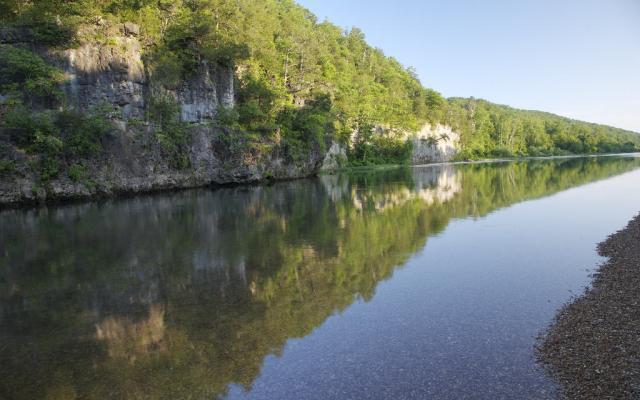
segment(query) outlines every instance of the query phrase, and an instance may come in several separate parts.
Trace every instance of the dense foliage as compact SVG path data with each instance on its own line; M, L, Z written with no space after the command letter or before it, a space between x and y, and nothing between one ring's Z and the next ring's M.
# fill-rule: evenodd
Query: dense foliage
M106 104L83 113L66 107L63 92L60 87L65 77L62 71L46 62L42 57L29 49L7 45L0 45L0 93L5 97L0 105L0 127L2 131L1 139L8 140L26 153L33 156L29 161L32 170L45 182L56 177L64 170L69 169L69 177L74 180L79 180L84 169L81 162L97 155L102 149L101 139L113 129L108 117L113 110ZM4 160L0 165L5 172L16 165L13 160ZM34 40L40 40L39 36L35 34Z
M92 110L88 113L81 113L70 110L34 112L26 107L14 107L5 117L3 123L4 132L19 146L29 154L34 154L39 156L32 160L34 170L39 173L41 179L45 181L57 177L62 170L66 168L96 155L102 150L101 138L113 130L106 111L103 107Z
M407 162L411 157L413 143L402 138L387 134L377 134L373 127L367 127L360 129L359 133L353 140L348 152L348 158L350 166L361 166L385 164L402 164Z
M411 146L393 137L380 138L373 128L381 125L392 132L415 130L427 122L452 124L460 133L463 147L460 158L471 158L635 151L640 149L640 136L618 129L575 121L540 112L521 111L475 99L445 99L438 93L422 86L414 71L366 43L363 33L356 28L345 31L326 21L318 21L314 15L291 0L73 0L0 0L0 23L30 30L33 42L64 48L85 40L98 40L81 26L132 22L140 25L146 69L153 85L170 90L199 72L203 65L235 67L238 97L235 109L222 111L218 122L261 142L281 143L293 161L302 159L311 151L323 151L331 140L349 142L352 132L360 133L349 154L352 165L407 162ZM0 92L23 90L21 101L30 102L35 98L46 98L50 103L61 99L56 85L61 75L28 49L1 46L0 51ZM185 129L174 121L164 121L158 136L178 167L184 167L186 162L179 148L184 147Z
M62 95L58 85L63 81L62 73L58 70L49 65L39 56L28 50L14 47L9 45L0 45L0 93L9 94L23 94L25 101L32 103L39 100L43 100L50 104L51 102L59 99Z

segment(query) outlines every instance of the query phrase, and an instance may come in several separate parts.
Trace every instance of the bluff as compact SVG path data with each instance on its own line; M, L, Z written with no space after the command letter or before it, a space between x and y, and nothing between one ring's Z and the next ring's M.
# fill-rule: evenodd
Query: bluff
M238 70L232 66L210 65L203 60L193 76L169 88L154 86L139 35L139 27L132 23L104 26L83 27L82 36L94 36L99 32L108 37L106 41L83 41L76 47L65 49L51 49L45 46L33 45L30 31L4 28L1 32L0 40L4 46L31 48L36 54L64 74L58 85L63 94L64 109L83 115L90 115L97 109L102 109L110 127L99 139L101 151L84 157L78 162L58 166L60 171L44 180L37 164L47 155L32 155L13 143L10 129L3 129L0 138L4 160L10 162L11 170L2 172L0 183L0 204L36 202L221 184L254 182L272 179L290 179L311 176L322 170L333 170L348 165L347 154L354 141L339 142L330 140L323 146L314 146L301 158L293 159L276 137L259 144L248 142L246 136L220 123L221 115L237 106ZM418 164L451 160L457 151L458 135L448 126L427 124L417 132L374 129L373 134L379 137L411 144L411 162ZM163 129L184 131L184 139L177 151L163 140ZM158 98L171 104L176 110L160 108L159 113L176 113L175 120L165 129L162 125L166 115L152 116L154 106L158 107ZM30 113L45 107L41 98L30 104Z
M85 42L74 48L56 51L36 46L36 53L65 73L60 87L64 94L66 109L85 115L100 107L106 108L110 129L99 139L102 150L97 154L82 158L81 164L71 164L71 175L68 170L44 181L37 165L39 155L33 156L12 143L10 130L4 129L0 138L5 162L10 162L12 169L0 174L0 204L55 200L177 188L185 188L217 184L256 182L267 179L288 179L304 177L317 173L322 164L324 153L319 149L309 152L306 158L292 161L275 140L260 147L244 146L245 137L217 122L218 113L236 106L235 69L218 65L211 66L203 62L194 76L169 90L163 89L161 95L154 91L142 54L137 25L123 24L111 29L108 43ZM149 110L156 96L166 96L178 109L176 125L168 128L185 130L184 146L179 151L182 165L176 165L170 144L162 143L161 122L149 119ZM19 46L29 40L29 33L5 29L1 36L3 45ZM82 165L79 174L74 175L73 165Z
M568 119L543 112L519 110L476 99L443 98L439 93L422 85L415 71L368 44L359 28L345 30L317 17L291 0L73 0L0 0L0 204L29 202L197 186L304 177L345 166L441 162L451 160L640 151L640 135L620 129Z

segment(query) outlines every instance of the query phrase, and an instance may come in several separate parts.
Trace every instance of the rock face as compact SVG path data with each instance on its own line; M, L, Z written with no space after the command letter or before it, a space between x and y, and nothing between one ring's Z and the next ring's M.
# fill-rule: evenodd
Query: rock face
M18 171L10 178L0 177L0 204L29 203L64 199L83 198L112 195L122 193L134 193L160 190L196 187L217 184L257 182L266 179L288 179L305 177L316 174L323 162L323 154L318 151L310 153L306 161L294 164L286 161L275 148L268 152L236 151L226 140L227 134L223 131L202 125L193 127L190 131L191 140L188 149L189 167L179 170L172 167L156 139L151 127L146 127L142 133L124 129L117 131L103 141L105 152L101 158L85 162L87 180L73 181L65 175L44 184L40 182L27 170ZM25 155L15 154L14 159Z
M408 136L407 138L413 142L412 161L413 164L424 164L451 161L457 153L459 148L459 135L449 126L438 124L434 126L430 124L426 124L420 131Z
M82 113L103 105L115 111L110 115L115 129L109 136L102 138L103 152L98 156L82 161L84 176L73 180L65 173L45 182L28 166L34 157L13 146L0 135L0 145L6 157L19 166L9 175L0 173L0 205L108 195L117 193L150 191L162 189L184 188L216 184L254 182L268 179L289 179L314 175L321 169L331 171L347 165L346 145L331 143L325 155L319 148L311 151L305 160L292 161L278 142L248 143L242 134L217 125L215 119L220 110L235 106L235 72L233 68L202 63L194 77L170 88L162 87L162 94L171 97L177 104L181 121L187 125L186 167L175 168L157 136L159 127L147 119L149 106L157 92L148 71L139 38L140 28L131 22L112 27L102 20L96 26L84 28L83 37L107 37L107 40L88 40L74 48L61 51L51 51L45 48L35 48L43 57L61 68L65 74L64 92L66 106ZM458 135L448 127L426 125L419 133L402 134L404 139L413 141L414 147L412 160L414 164L448 161L457 153ZM27 30L1 28L0 43L32 46L32 34ZM381 127L379 134L385 134Z
M174 97L177 99L181 109L181 120L189 122L201 122L214 119L220 107L228 108L233 107L235 103L234 82L234 74L232 69L219 67L211 68L205 64L201 66L199 71L193 79L185 83L178 89L172 92Z
M383 126L374 126L374 135L387 135L404 140L408 140L412 141L413 146L411 158L411 164L415 165L446 162L452 161L457 154L460 147L459 136L450 126L438 124L434 125L426 123L420 131L416 132L401 132L395 131ZM334 171L347 165L347 146L334 142L331 145L324 158L321 169L323 171ZM350 142L352 143L358 140L358 132L354 131L350 138Z
M64 66L66 77L64 89L68 105L75 109L86 110L104 103L115 106L120 109L122 119L144 118L145 104L146 78L141 55L141 45L135 37L115 37L110 44L85 43L77 48L65 51L64 56L66 62Z
M137 24L129 23L131 22L127 22L123 24L123 29L125 34L133 36L135 36L139 35L139 27Z
M105 104L114 110L112 120L116 129L102 140L102 155L81 162L86 170L85 178L73 180L63 173L55 179L44 182L27 167L30 156L0 139L0 145L7 149L9 159L17 162L17 170L9 176L0 174L0 205L49 201L63 199L84 198L122 193L193 187L218 184L255 182L267 179L288 179L308 176L317 173L322 164L324 155L319 149L310 152L306 160L289 161L277 143L263 143L258 151L248 143L242 134L217 125L214 120L221 107L235 106L234 72L232 68L202 64L194 78L183 82L175 88L165 89L165 94L173 97L179 108L180 119L186 124L188 134L186 154L188 166L180 169L173 167L156 134L158 127L145 118L151 94L151 85L142 54L142 46L138 39L139 29L135 24L124 24L116 28L110 27L107 43L86 42L75 48L53 54L41 48L43 56L59 66L65 73L64 89L66 106L79 111L87 111ZM29 40L28 32L0 31L0 42L18 44Z
M150 96L147 76L142 58L141 44L132 32L137 32L137 26L133 24L124 24L125 36L111 36L107 44L95 43L85 43L77 48L67 50L64 54L65 63L64 68L66 75L65 92L69 105L80 110L86 110L104 103L118 107L123 120L144 119L146 105L144 100ZM184 122L199 123L213 120L220 107L233 107L235 103L234 80L234 72L232 68L202 64L194 78L184 82L177 88L165 91L180 105L180 117Z
M333 141L323 160L321 168L322 171L335 171L342 167L344 167L347 165L347 161L346 146Z
M412 142L413 146L411 157L411 164L415 165L446 162L452 161L459 151L460 145L460 136L451 126L439 124L433 125L426 123L419 131L415 132L393 130L385 126L378 125L373 128L373 134L378 135L387 136L402 140L408 140ZM358 140L358 132L353 132L350 138L352 143Z

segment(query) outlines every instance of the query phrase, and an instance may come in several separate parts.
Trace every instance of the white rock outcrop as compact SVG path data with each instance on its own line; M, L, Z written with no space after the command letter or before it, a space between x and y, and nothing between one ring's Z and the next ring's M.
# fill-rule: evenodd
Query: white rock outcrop
M439 124L433 125L429 124L425 124L421 130L412 134L407 135L407 139L413 141L412 164L424 164L451 161L458 152L460 144L459 142L460 138L458 134L450 126Z
M325 155L321 168L321 170L326 171L335 171L338 169L347 165L347 161L346 146L339 144L341 143L333 142Z

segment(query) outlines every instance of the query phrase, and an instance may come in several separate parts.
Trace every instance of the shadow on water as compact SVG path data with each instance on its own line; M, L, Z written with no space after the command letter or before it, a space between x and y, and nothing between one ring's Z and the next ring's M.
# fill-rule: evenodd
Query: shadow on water
M424 246L428 237L443 231L453 218L481 217L493 211L524 200L541 197L640 167L640 158L608 157L427 167L351 173L276 184L205 190L29 210L8 210L0 214L0 398L24 399L109 398L210 398L224 395L231 383L250 388L268 354L279 354L289 339L306 336L331 315L346 309L357 299L371 300L380 281L391 278L393 271Z

